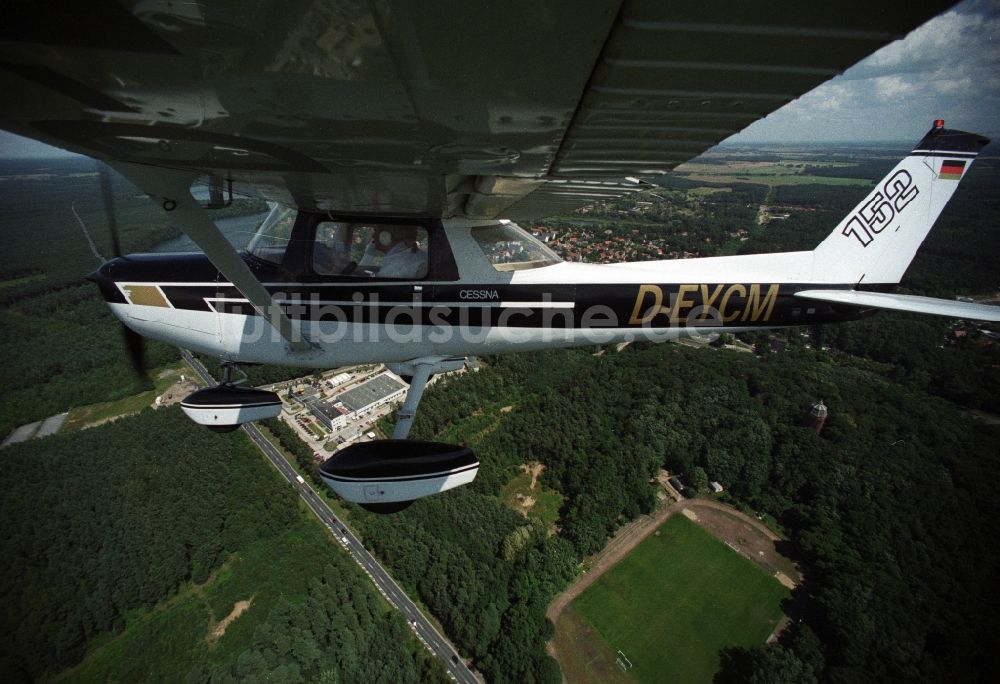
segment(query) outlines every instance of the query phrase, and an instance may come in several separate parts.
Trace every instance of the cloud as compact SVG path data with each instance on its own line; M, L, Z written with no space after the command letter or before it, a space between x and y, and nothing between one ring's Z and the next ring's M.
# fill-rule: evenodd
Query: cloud
M934 118L943 117L950 126L996 136L1000 134L1000 0L967 0L918 28L903 39L890 44L840 75L750 127L737 137L736 141L815 140L908 140L922 134Z
M901 97L911 95L917 87L915 83L898 75L878 77L873 79L873 83L875 92L881 99L886 100L895 101Z

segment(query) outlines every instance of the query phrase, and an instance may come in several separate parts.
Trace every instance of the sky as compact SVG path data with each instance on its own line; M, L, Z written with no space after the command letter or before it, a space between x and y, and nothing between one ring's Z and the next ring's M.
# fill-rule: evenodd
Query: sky
M948 127L979 133L1000 140L1000 0L967 0L928 22L902 40L892 43L843 73L732 137L726 143L884 141L916 142L930 127L933 119L944 118ZM0 158L50 157L70 154L0 130Z
M727 141L735 143L773 142L882 141L917 142L937 118L945 119L947 127L979 133L1000 140L1000 0L967 0L926 23L901 40L891 43L845 72L754 124Z

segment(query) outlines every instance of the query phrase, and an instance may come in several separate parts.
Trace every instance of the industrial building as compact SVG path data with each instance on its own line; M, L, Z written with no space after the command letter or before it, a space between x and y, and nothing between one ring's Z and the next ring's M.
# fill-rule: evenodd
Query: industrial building
M402 399L406 391L406 385L388 373L382 373L361 384L340 394L335 399L342 403L356 418L362 416L386 404Z
M330 430L338 430L347 426L348 421L359 418L380 407L403 398L406 391L406 385L395 377L388 373L381 373L361 384L324 400L314 396L303 403L316 418Z
M314 416L330 430L338 430L346 427L350 413L344 408L342 404L324 400L315 400L307 403L306 406Z

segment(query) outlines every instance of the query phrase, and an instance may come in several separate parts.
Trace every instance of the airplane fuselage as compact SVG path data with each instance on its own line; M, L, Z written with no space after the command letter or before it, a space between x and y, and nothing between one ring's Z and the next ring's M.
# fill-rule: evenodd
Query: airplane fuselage
M235 287L224 281L207 258L196 254L136 255L107 263L97 277L105 298L118 318L145 336L235 362L328 367L371 362L400 361L430 355L462 356L641 340L660 342L687 336L837 322L859 317L857 308L803 300L794 293L817 287L815 281L772 282L738 277L743 269L750 276L760 257L730 257L606 265L562 263L510 274L503 278L446 281L378 282L367 280L282 280L277 270L251 262L268 291L316 349L313 353L295 353ZM788 262L805 256L804 252L781 255Z
M115 315L137 333L234 362L279 364L323 368L370 362L401 362L427 357L453 357L639 340L666 341L684 336L841 322L878 308L997 320L993 307L888 293L901 278L929 230L987 140L978 135L946 129L939 119L914 150L894 167L813 251L608 264L568 263L511 221L496 219L445 219L424 217L344 216L275 206L239 256L193 204L166 206L181 212L217 257L218 268L204 256L188 254L141 255L108 261L94 276Z

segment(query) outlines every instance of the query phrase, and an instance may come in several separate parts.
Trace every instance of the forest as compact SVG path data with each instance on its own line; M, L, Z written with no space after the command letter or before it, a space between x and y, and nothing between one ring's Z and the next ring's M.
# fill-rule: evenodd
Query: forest
M997 669L996 655L985 635L998 633L997 605L989 599L1000 575L1000 562L992 547L1000 519L991 487L998 477L997 426L975 420L966 409L997 411L998 346L969 327L960 340L949 321L884 314L838 327L784 331L788 351L770 353L767 335L751 337L758 354L633 344L622 351L586 349L484 358L481 371L443 380L429 389L414 426L413 436L463 442L474 448L483 464L475 484L382 517L348 506L351 523L410 593L422 601L489 682L559 682L559 667L544 651L552 629L545 607L577 575L579 560L601 548L613 530L656 504L649 478L658 468L703 473L725 484L732 503L777 519L808 579L788 608L800 619L778 645L725 652L719 682L977 681ZM340 558L317 525L302 523L294 499L240 433L223 437L195 429L175 410L148 412L97 428L5 449L0 609L8 639L1 654L5 682L47 677L75 663L106 662L87 649L116 635L130 639L137 612L146 614L241 565L260 594L225 647L191 642L187 681L422 681L444 677L392 611L386 611L356 567ZM23 259L0 280L0 322L8 326L0 432L73 406L135 392L112 319L91 285L75 280L95 263L65 207L21 180L37 211L2 216L16 224L10 248ZM696 243L705 255L734 247L746 252L812 248L865 193L861 187L779 186L774 201L813 209L754 230L738 246L721 239L753 212L763 186L687 199L670 225L647 224L680 244L710 222L720 239ZM907 290L943 296L996 291L998 168L981 159L961 187L906 278ZM542 483L564 496L555 530L505 508L499 494L525 462L543 463ZM142 249L170 234L170 229L134 218L141 229L127 238ZM281 425L270 429L309 475L312 457ZM821 397L832 412L821 435L805 424L805 411ZM65 197L97 189L93 177L68 173ZM254 382L276 381L299 371L251 368ZM155 367L175 358L176 351L151 345L148 363ZM101 679L130 680L122 663L102 669ZM58 238L37 250L32 236L50 228ZM284 559L286 595L269 583ZM76 207L99 225L99 202ZM223 617L233 603L219 600L213 615ZM64 258L59 241L74 245Z
M414 640L403 618L385 605L361 572L300 509L297 498L242 433L220 436L195 426L176 407L143 413L97 428L7 447L0 476L2 528L0 539L0 620L5 638L0 645L0 673L5 682L29 681L51 676L80 661L94 642L107 643L110 634L141 643L144 620L171 613L164 632L144 636L153 644L168 637L179 640L182 651L163 659L156 645L125 652L118 663L98 649L95 662L88 661L80 677L128 681L137 675L158 680L198 682L261 681L400 682L445 681L442 668ZM241 618L246 634L212 650L204 643L209 624L204 602L209 603L219 619L231 610L239 583L254 600L254 611Z

